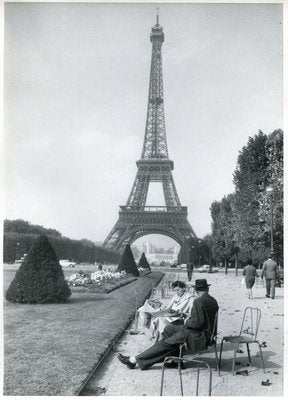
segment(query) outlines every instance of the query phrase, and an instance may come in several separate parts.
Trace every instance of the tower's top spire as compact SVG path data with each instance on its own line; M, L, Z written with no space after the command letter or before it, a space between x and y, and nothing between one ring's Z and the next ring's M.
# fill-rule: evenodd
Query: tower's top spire
M157 8L156 20L156 24L152 27L150 36L150 40L152 43L153 39L157 39L158 41L163 42L164 40L164 35L162 26L159 23L159 9L157 6L156 10Z

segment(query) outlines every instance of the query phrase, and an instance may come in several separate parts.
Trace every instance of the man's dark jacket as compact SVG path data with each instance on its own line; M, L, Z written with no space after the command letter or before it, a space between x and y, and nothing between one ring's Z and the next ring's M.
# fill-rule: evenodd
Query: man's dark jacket
M264 262L263 265L261 276L263 279L264 275L266 279L277 279L278 275L278 268L277 263L272 259L270 258Z
M193 264L189 261L188 263L187 261L186 267L187 271L193 271Z
M216 300L206 292L200 297L195 299L192 306L191 315L186 321L184 329L185 331L185 338L190 351L204 350L207 347L208 341L212 332L215 318L217 312L219 308Z

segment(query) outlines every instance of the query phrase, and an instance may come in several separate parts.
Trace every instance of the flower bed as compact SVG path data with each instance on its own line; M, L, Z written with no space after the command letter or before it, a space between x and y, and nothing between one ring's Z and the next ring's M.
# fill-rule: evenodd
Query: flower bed
M82 270L66 278L69 286L72 292L82 292L103 293L107 293L117 288L127 284L135 280L136 278L128 274L124 271L120 272L115 272L99 270L91 273L90 272L84 273Z

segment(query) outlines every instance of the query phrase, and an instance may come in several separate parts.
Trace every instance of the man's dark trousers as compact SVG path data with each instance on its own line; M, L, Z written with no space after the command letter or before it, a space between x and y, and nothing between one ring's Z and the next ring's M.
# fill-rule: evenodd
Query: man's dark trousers
M179 356L179 345L184 343L185 339L184 334L184 325L177 325L169 324L165 329L163 333L164 339L159 341L136 357L137 362L141 369L142 370L147 369L156 363L160 363L164 361L165 357L172 356Z
M267 279L266 277L266 292L267 296L270 296L270 289L271 291L271 297L274 298L275 296L275 286L276 280L274 279Z
M192 277L193 271L194 270L187 270L187 275L189 283L190 282Z
M189 282L190 282L193 274L193 266L191 262L189 261L186 266L187 270L187 277Z

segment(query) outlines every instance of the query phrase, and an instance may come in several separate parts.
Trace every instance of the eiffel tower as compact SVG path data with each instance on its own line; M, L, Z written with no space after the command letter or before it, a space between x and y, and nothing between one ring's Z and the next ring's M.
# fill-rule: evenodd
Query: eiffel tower
M164 38L163 28L159 24L159 17L157 12L156 23L152 28L149 39L152 43L152 51L148 105L144 142L141 157L136 163L138 170L132 188L125 206L120 206L119 217L115 225L103 243L104 247L116 250L122 249L127 243L131 244L140 237L149 234L161 234L173 238L181 247L186 239L195 239L196 235L187 218L188 214L187 207L181 205L172 175L174 164L169 158L167 145L164 112L162 61L161 49ZM145 206L150 182L162 182L165 206Z

